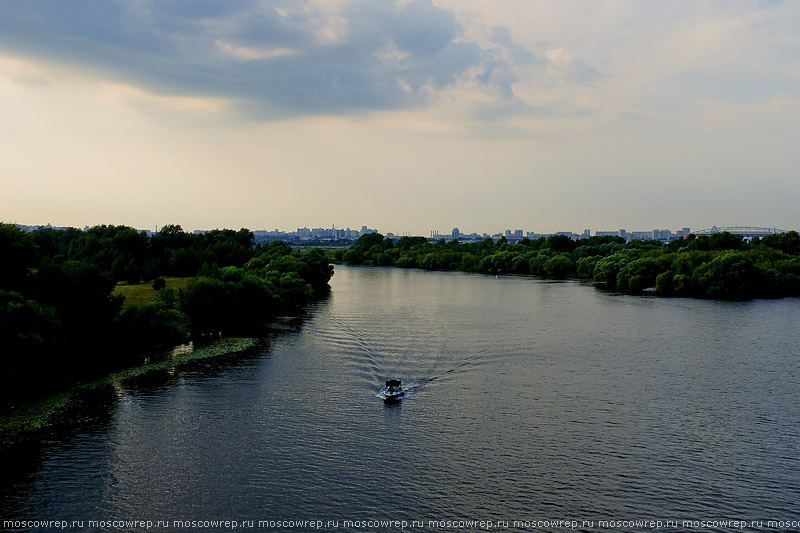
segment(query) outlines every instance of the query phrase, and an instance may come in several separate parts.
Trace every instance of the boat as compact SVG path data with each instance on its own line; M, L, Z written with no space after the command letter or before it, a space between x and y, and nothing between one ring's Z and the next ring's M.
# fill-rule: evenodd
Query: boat
M385 382L385 386L383 390L384 402L390 402L397 401L403 397L405 393L403 389L401 384L401 380L394 379L390 379Z

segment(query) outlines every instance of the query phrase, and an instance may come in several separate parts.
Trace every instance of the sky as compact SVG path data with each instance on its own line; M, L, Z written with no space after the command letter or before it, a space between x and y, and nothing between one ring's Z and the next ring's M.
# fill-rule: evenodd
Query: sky
M78 227L117 223L143 229L178 223L185 229L241 228L294 230L299 227L377 228L384 233L429 235L432 230L492 233L514 228L532 232L676 229L718 226L761 226L800 230L800 2L753 0L569 0L264 0L220 1L92 0L48 2L0 1L0 222Z

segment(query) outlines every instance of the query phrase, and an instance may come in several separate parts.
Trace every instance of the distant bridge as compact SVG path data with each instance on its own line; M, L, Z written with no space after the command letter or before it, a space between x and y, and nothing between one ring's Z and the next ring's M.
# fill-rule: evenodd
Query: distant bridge
M696 235L708 235L716 233L727 232L732 234L739 235L745 238L762 237L775 234L786 233L787 231L782 229L763 227L721 227L713 226L712 228L700 230L692 233Z

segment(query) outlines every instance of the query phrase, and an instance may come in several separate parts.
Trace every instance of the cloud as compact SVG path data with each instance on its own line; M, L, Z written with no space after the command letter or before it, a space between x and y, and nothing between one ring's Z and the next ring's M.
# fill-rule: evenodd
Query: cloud
M568 82L582 84L589 84L593 81L601 77L597 70L587 65L583 59L574 57L568 50L561 48L549 49L544 53L548 61L548 66L551 71Z
M97 76L164 94L232 99L259 118L279 118L309 114L344 114L362 111L404 109L427 105L447 90L470 81L486 93L488 99L514 99L513 85L519 80L514 67L535 62L538 56L513 41L507 28L495 27L488 42L480 43L466 36L462 25L452 11L435 6L430 0L417 0L291 1L286 0L229 2L204 1L90 0L77 3L5 3L0 10L0 51L69 64L95 72ZM575 69L575 79L587 76Z
M215 42L221 50L226 54L241 61L248 61L260 59L269 59L286 56L294 55L298 52L290 48L264 48L236 46L229 43L223 40L219 40Z

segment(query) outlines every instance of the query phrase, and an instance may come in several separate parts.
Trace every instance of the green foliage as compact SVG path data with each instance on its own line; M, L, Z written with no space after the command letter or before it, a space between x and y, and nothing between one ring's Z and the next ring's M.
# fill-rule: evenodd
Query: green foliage
M290 313L315 298L322 296L329 288L328 283L334 271L323 252L316 250L304 252L296 251L282 243L273 243L262 250L261 255L253 258L242 268L231 266L210 270L207 277L196 278L180 293L179 306L191 321L193 334L222 332L226 334L257 333L274 317Z
M163 302L159 301L147 304L128 306L123 310L114 323L115 331L118 338L126 339L127 343L118 348L130 354L136 354L148 349L172 346L187 341L188 333L185 328L186 317L178 311L171 308Z
M344 253L342 259L346 264L353 265L361 265L364 263L365 259L361 249L355 247L351 247Z
M764 246L779 250L788 255L796 256L800 255L800 236L797 231L788 231L790 232L780 234L768 235L759 242Z
M0 372L3 382L2 390L15 389L19 386L18 380L37 369L40 365L56 363L57 356L64 343L64 332L55 308L27 299L20 293L0 290L0 338L5 356L0 359Z
M658 294L667 295L673 294L675 290L674 282L675 274L669 271L659 273L656 277L655 289Z
M716 251L741 250L745 247L741 236L728 233L729 232L721 232L708 235L701 235L690 241L687 247L689 250L706 251Z
M51 306L55 309L64 328L68 345L81 348L81 361L74 361L73 366L78 367L88 364L92 366L105 355L103 351L111 340L110 336L111 326L122 305L122 299L111 295L116 283L109 276L105 275L94 265L88 262L68 261L57 264L45 260L31 276L30 287L26 295L42 304Z
M518 274L530 274L530 262L531 258L535 255L536 252L530 251L516 254L512 257L511 264L511 272Z
M506 250L502 250L488 257L487 260L489 267L489 272L494 274L506 272L512 272L512 266L515 255L513 252Z
M342 254L342 259L346 264L353 265L367 265L392 266L400 252L394 250L394 242L378 233L369 233L362 236ZM401 250L406 250L416 247L418 238L413 238L405 237L400 239Z
M549 260L555 256L555 252L548 248L544 249L540 249L536 254L532 255L529 261L529 270L530 274L541 276L546 276L545 265Z
M723 232L710 235L677 240L665 245L657 241L634 241L627 243L619 237L593 237L574 241L562 235L510 244L504 238L495 242L488 238L476 244L441 240L432 243L422 237L402 237L391 247L389 240L375 234L367 236L340 254L345 263L436 270L458 270L491 274L525 274L557 278L575 277L593 280L606 289L637 294L653 288L658 295L705 298L736 299L800 295L800 236L795 232L773 235L746 244L740 236Z
M547 238L546 246L556 252L565 253L570 253L578 247L578 243L569 237L562 235L553 235Z
M734 250L741 250L745 247L741 236L732 234L727 232L713 233L709 237L709 249L719 251Z
M356 243L359 246L363 249L369 249L373 246L379 246L383 244L384 238L383 234L377 233L367 233L367 234L360 236Z
M577 261L589 257L594 257L603 255L599 247L594 245L582 245L574 250L572 254L573 258Z
M0 363L4 379L10 380L0 389L0 405L7 406L16 400L38 394L41 389L54 386L72 374L94 367L108 355L104 352L113 338L111 332L113 321L120 309L121 300L110 295L115 283L95 265L85 261L65 260L64 254L54 257L42 256L34 236L20 231L14 226L2 224L0 228L0 245L4 254L1 263L4 277L0 279L0 342L4 355ZM67 246L52 239L46 245L62 251ZM35 375L37 386L31 387L29 381Z
M695 277L702 292L709 298L722 299L748 299L756 296L761 276L761 272L756 266L755 262L746 254L737 252L728 252L717 256L711 262L698 268Z
M602 258L598 255L593 255L591 256L583 257L577 261L576 270L576 275L578 278L589 279L593 278L596 263Z
M30 270L35 264L37 248L33 240L21 230L12 224L0 224L0 288L15 289L21 288L24 284Z
M573 277L575 274L575 265L569 253L561 253L547 260L543 266L544 273L547 277L556 278L562 278Z
M648 288L655 287L657 277L663 270L662 265L658 260L651 256L646 256L631 261L622 266L618 272L616 286L618 290L625 292L639 293Z
M259 333L267 320L291 312L326 293L333 269L323 251L298 252L281 242L256 247L250 230L216 230L201 234L187 234L178 225L167 225L153 238L126 226L96 226L85 231L42 229L27 234L11 224L0 224L0 342L4 352L0 362L0 408L7 407L30 393L36 395L70 380L103 373L130 363L137 356L153 348L183 342L189 333L196 335L213 331ZM162 274L196 275L201 271L205 274L182 288L166 288ZM141 294L150 291L141 304L129 304L122 310L123 294ZM382 253L391 252L392 242L374 237ZM125 291L115 291L118 281L126 281ZM152 286L137 285L141 279L154 280ZM34 378L38 387L29 386Z
M427 239L418 236L414 237L404 236L397 240L395 247L401 250L409 250L417 246L423 245L427 243Z
M256 249L252 232L245 229L237 230L219 229L200 234L186 234L179 225L165 225L161 232L150 238L144 233L129 227L100 225L81 231L76 229L58 230L44 228L32 232L27 240L41 251L42 256L56 262L69 260L92 264L103 274L117 281L137 282L142 279L149 281L162 275L183 277L196 275L204 264L226 266L242 266L252 258ZM4 236L7 232L20 232L14 225L4 225L0 230L0 250L4 256L13 252L3 248ZM0 270L0 278L9 280L14 277Z
M593 280L598 282L606 288L610 290L616 289L620 271L631 261L631 256L626 253L618 253L613 255L602 258L596 262L593 274Z

